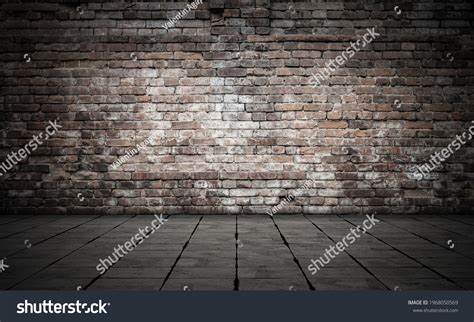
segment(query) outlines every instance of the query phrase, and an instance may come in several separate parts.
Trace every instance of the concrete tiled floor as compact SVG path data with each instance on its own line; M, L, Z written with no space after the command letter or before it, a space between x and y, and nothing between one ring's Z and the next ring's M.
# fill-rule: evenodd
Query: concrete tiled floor
M113 247L124 243L152 221L153 216L0 216L0 257L8 267L0 275L0 289L29 289L68 290L83 289L134 290L335 290L369 289L394 290L474 289L474 217L454 216L376 216L382 221L313 276L307 269L311 258L319 258L328 246L338 241L365 218L360 216L305 216L299 215L270 217L264 216L170 216L165 224L135 249L124 256L102 276L95 270L100 260L112 255ZM448 240L452 240L454 248L449 247Z

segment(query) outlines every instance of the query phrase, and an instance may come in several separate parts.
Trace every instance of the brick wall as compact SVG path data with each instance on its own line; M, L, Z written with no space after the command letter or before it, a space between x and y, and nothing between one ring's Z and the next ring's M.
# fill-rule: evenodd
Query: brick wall
M471 1L388 3L370 1L298 2L254 0L205 1L169 29L161 27L187 5L183 2L90 2L86 4L49 1L38 3L2 3L0 17L0 45L1 161L45 130L49 120L57 120L62 129L0 179L0 213L134 214L155 212L174 213L265 213L289 194L296 196L278 213L338 214L355 213L470 213L473 208L473 147L469 142L426 178L418 181L406 175L414 165L425 163L431 154L444 148L473 121L473 13ZM311 76L374 26L380 35L316 87ZM115 170L110 165L152 134L157 138ZM309 178L313 179L311 189L301 189Z

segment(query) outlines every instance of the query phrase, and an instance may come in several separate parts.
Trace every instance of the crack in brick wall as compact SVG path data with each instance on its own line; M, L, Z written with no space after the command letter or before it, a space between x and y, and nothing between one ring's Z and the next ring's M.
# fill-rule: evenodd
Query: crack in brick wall
M417 181L406 176L414 166L424 163L432 153L445 147L473 121L473 32L472 5L469 1L408 3L399 4L399 15L395 3L351 2L294 2L254 0L212 1L204 2L167 30L161 26L186 6L185 2L90 2L86 4L51 2L3 3L0 8L0 45L1 161L25 144L55 118L64 128L0 180L0 208L2 213L135 214L162 212L166 214L263 214L296 190L296 199L278 213L335 214L358 213L473 213L473 148L468 143L425 180ZM312 86L310 77L373 26L381 35L317 86ZM153 133L159 138L114 171L112 163ZM315 183L313 189L300 189L309 178Z

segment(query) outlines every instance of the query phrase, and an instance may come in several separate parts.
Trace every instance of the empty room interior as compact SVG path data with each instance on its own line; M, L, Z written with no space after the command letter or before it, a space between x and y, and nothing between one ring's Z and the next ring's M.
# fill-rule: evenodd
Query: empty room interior
M474 290L474 104L474 13L472 1L320 1L224 0L161 1L2 1L0 8L0 290L79 290L187 291Z

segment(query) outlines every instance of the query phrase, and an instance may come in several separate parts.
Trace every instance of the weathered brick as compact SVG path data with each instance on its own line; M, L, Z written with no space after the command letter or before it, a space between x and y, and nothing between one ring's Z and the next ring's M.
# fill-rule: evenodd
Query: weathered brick
M471 125L473 119L471 85L473 72L469 28L472 24L468 2L402 5L403 17L394 16L393 7L366 0L356 2L314 2L306 0L290 3L240 0L204 2L167 29L162 26L188 5L185 1L122 3L93 2L65 7L59 0L46 3L21 3L15 0L0 7L6 19L1 20L2 40L0 84L2 163L10 151L17 151L45 129L49 120L59 119L62 129L33 152L26 160L11 170L11 177L0 183L0 208L8 213L53 214L148 214L159 209L167 214L264 213L290 193L300 196L280 213L339 214L369 212L375 209L381 213L468 213L472 208L472 145L465 145L423 181L407 178L410 168L428 161L432 153L442 150ZM343 61L341 54L373 25L380 35L369 45ZM129 156L115 169L111 166L153 133L157 139ZM315 85L314 75L327 69L328 77ZM333 60L342 67L328 68ZM77 197L79 191L87 199L80 201Z

